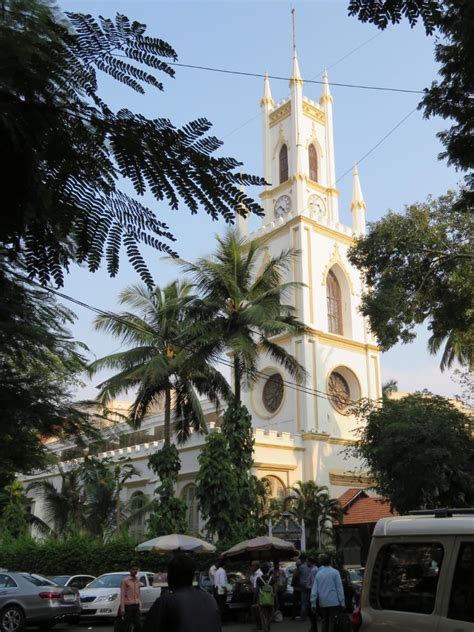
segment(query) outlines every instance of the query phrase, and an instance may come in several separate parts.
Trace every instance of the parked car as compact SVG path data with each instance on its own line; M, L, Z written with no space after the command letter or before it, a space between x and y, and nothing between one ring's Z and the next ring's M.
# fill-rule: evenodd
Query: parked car
M117 616L120 602L120 585L122 580L129 575L128 571L103 574L95 579L84 589L80 591L80 601L82 608L82 617L87 618L114 618ZM138 577L140 581L141 587L142 611L146 613L151 607L154 602L161 594L161 587L154 585L154 572L138 572Z
M5 632L19 632L27 625L35 625L43 629L50 629L57 621L77 622L81 613L79 595L70 588L61 586L39 575L22 572L0 571L0 631Z
M344 588L346 600L346 609L348 612L352 612L354 608L358 606L360 602L360 598L365 567L354 565L345 565L340 572Z
M379 521L374 530L365 571L360 607L353 614L353 632L393 632L401 630L405 632L471 632L474 622L474 510L436 510L420 515L386 518Z
M97 578L95 576L87 575L59 575L51 578L52 581L62 586L70 587L76 592L83 589L91 582Z
M227 577L228 581L227 588L226 609L228 613L236 613L240 611L249 611L252 604L253 596L252 590L250 584L244 574L240 572L232 572L227 572ZM198 578L197 583L200 588L213 595L213 586L210 580L207 572L200 572Z

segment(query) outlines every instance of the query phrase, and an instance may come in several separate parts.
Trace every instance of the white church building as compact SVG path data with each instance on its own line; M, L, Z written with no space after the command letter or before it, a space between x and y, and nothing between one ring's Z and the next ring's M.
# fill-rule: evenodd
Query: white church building
M366 206L362 195L357 168L354 169L351 208L352 226L339 222L338 191L336 187L333 124L333 101L326 73L319 103L303 96L303 84L295 51L289 97L276 104L272 98L269 79L265 78L261 102L264 178L269 184L261 194L264 217L260 228L249 234L246 219L238 217L238 227L242 236L258 240L264 247L264 259L292 247L301 252L292 269L292 280L304 283L293 293L297 315L308 327L303 335L276 338L306 369L307 379L304 385L296 385L284 369L265 357L260 358L260 378L252 389L243 393L243 400L252 415L255 435L254 472L258 477L265 477L272 483L272 492L276 497L300 480L313 480L329 487L332 496L337 498L350 488L365 488L370 482L357 463L344 452L355 438L356 421L348 412L349 403L364 397L376 399L381 396L379 351L359 310L363 287L359 273L348 261L347 254L355 236L364 234ZM142 493L152 496L157 483L155 475L147 468L148 456L162 446L163 413L159 410L146 418L138 432L119 422L104 428L105 444L100 456L112 458L130 457L139 473L127 483L124 501ZM180 447L181 471L176 492L188 504L188 519L191 530L198 530L200 521L194 483L198 470L198 456L206 437L194 434L189 441ZM50 449L58 453L66 468L74 455L73 447L61 442L49 444ZM215 432L221 414L207 402L203 402L210 429ZM59 481L58 475L50 471L27 477L26 482L47 478ZM33 499L33 513L42 517L41 499ZM116 411L126 413L128 402L115 402Z

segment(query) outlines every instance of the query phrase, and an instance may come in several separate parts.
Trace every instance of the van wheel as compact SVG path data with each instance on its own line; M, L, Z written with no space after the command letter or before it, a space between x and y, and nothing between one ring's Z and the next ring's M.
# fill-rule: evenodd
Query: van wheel
M25 617L23 612L21 608L15 605L10 605L3 610L0 615L0 630L3 632L20 632L24 628L25 622Z

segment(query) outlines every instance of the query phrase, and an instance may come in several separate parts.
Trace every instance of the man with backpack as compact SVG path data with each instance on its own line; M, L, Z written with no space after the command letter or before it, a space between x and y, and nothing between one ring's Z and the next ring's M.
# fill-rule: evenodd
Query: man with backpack
M257 600L259 611L261 624L263 632L270 632L271 624L273 618L275 602L275 580L270 573L270 567L266 562L261 565L262 576L258 577L256 581L257 596Z

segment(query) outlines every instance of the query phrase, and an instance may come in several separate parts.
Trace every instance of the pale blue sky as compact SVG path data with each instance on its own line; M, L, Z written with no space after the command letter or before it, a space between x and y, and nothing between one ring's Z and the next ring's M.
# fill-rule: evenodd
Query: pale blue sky
M300 2L273 1L165 2L154 0L62 0L59 4L62 9L112 17L117 11L148 25L147 33L165 39L175 48L182 63L288 77L291 65L291 8L296 7L298 52L303 78L320 80L324 68L328 68L330 82L383 86L420 90L429 85L436 75L437 67L433 59L433 38L427 38L421 28L410 29L406 24L395 26L382 33L347 16L347 0ZM165 93L150 89L143 97L108 79L101 81L102 96L115 110L124 107L151 117L169 117L177 126L199 117L207 117L213 124L212 133L225 142L221 154L241 159L247 172L261 174L261 135L259 102L263 88L261 79L177 68L175 80L164 77ZM460 175L436 159L441 147L435 133L448 125L442 120L425 120L417 110L359 166L369 221L379 219L388 209L401 210L405 204L424 199L428 194L439 195L456 185ZM333 87L336 164L337 177L344 173L417 105L421 95ZM426 334L422 333L415 343L395 348L382 356L383 379L397 378L401 390L429 389L450 396L458 391L449 374L440 374L437 360L426 352ZM185 208L176 213L145 195L145 201L171 228L177 239L176 247L180 255L190 260L213 249L213 234L222 230L224 224L212 222L204 215L191 216ZM105 310L117 309L116 298L120 290L137 279L123 253L121 272L111 280L103 270L93 275L74 267L65 282L64 292ZM79 318L73 330L75 336L86 343L97 358L118 349L118 342L92 331L93 313L73 307ZM147 259L158 283L164 284L176 276L175 268L149 249ZM348 175L338 182L342 222L350 223L348 211L352 178ZM287 81L272 81L272 93L276 101L284 98L288 91ZM305 84L305 95L318 100L320 86ZM93 397L94 389L86 388L85 394Z

